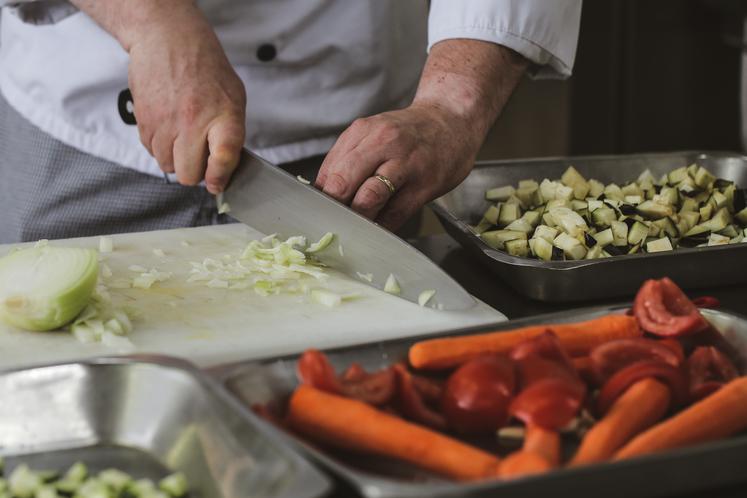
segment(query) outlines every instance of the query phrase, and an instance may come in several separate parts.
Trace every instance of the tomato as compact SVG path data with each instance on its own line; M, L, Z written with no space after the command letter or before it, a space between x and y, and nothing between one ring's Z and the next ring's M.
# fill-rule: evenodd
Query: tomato
M513 360L518 361L528 357L538 357L556 362L571 370L575 369L571 360L563 348L557 336L550 329L544 333L522 342L515 346L511 352L510 356Z
M535 383L548 378L555 378L570 382L570 383L579 382L579 378L574 368L573 370L558 362L539 357L528 357L516 362L519 381L521 389L526 389Z
M727 382L739 376L738 370L726 355L713 346L701 346L696 348L687 360L687 366L689 374L691 400L696 401L705 397L711 394L717 390Z
M355 399L377 406L383 405L390 402L396 393L397 386L396 381L396 376L392 368L386 368L374 373L368 373L361 369L362 373L357 375L356 380L342 380L342 391L345 396Z
M672 395L672 405L678 406L686 401L688 397L687 381L683 369L657 360L643 360L631 364L616 373L606 381L599 393L597 401L597 411L600 416L605 414L618 398L631 386L636 382L643 379L653 377L668 385Z
M510 415L522 421L528 425L534 424L549 430L559 430L568 425L576 415L582 405L585 395L585 385L579 381L575 382L560 378L546 378L533 383L514 398L510 405L509 411Z
M721 306L719 299L712 296L702 296L693 299L692 301L695 306L699 308L703 308L716 309Z
M697 308L674 282L667 278L659 280L647 280L636 295L633 310L636 318L643 329L655 335L676 337L695 333L706 328L708 324Z
M324 353L314 349L309 349L303 353L297 363L297 373L299 380L303 383L324 391L336 394L340 394L342 390L340 382L333 367Z
M508 407L516 385L514 365L511 360L503 356L484 356L472 360L464 364L451 374L446 384L441 404L442 410L450 426L460 433L469 434L492 433L508 421Z
M415 386L412 375L403 364L397 364L393 368L397 382L397 393L400 411L405 417L422 424L436 429L443 430L447 428L447 422L443 415L427 406L421 395Z
M642 338L628 338L615 340L599 345L591 351L590 356L597 380L601 384L618 371L631 364L643 360L658 360L675 367L681 365L681 357L672 347L655 340Z

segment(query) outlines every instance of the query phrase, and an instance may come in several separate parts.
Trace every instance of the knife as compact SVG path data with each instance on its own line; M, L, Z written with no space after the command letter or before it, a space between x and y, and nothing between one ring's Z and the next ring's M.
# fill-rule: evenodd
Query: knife
M473 307L476 303L473 297L432 261L403 240L311 186L303 183L288 173L244 149L239 164L222 198L230 207L230 215L265 234L277 233L285 237L301 235L313 242L328 232L335 233L335 241L326 249L317 255L321 263L382 290L389 275L394 275L401 289L400 297L416 303L421 292L428 290L437 291L427 305L446 310L463 310ZM374 275L371 283L363 276Z

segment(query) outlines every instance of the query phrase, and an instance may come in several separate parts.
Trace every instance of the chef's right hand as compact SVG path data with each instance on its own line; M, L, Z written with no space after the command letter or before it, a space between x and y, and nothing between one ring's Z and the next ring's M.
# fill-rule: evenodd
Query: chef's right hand
M245 135L245 116L246 98L244 86L230 64L211 26L193 2L181 0L161 0L150 3L147 18L135 26L128 37L119 37L130 56L129 83L134 103L134 110L141 141L158 162L164 172L175 173L180 184L195 185L204 179L208 190L213 194L222 192L238 162Z

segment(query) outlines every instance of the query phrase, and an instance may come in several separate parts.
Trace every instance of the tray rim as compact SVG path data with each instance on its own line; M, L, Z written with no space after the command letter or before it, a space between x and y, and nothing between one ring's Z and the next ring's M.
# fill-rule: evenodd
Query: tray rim
M268 424L249 410L218 381L186 359L162 354L138 353L125 355L110 355L57 362L48 362L25 366L0 369L0 377L41 369L70 366L112 366L145 365L168 368L188 375L202 390L222 403L238 417L244 425L252 427L278 451L281 458L287 459L298 472L298 478L278 498L316 498L328 495L332 489L332 483L328 476L313 464L276 430L267 430ZM5 455L0 446L0 456ZM242 445L242 449L247 449Z
M706 455L717 454L731 447L747 450L747 435L736 436L726 439L708 442L626 460L612 462L608 461L577 467L557 469L547 473L508 481L489 480L461 483L446 480L437 482L419 483L395 480L347 466L305 441L267 423L282 437L331 473L344 480L366 498L386 498L426 496L443 497L488 492L508 492L521 490L520 486L530 483L537 484L563 477L579 479L606 470L642 469L653 463L663 463L680 459L691 459ZM626 302L619 304L585 307L498 322L493 325L471 327L449 332L441 331L420 336L371 342L363 344L327 349L322 352L342 352L396 343L411 344L426 338L473 334L480 331L487 332L507 330L523 326L550 323L559 319L588 319L600 313L620 313L630 308L632 303ZM232 363L209 369L208 373L223 385L244 370L263 368L272 363L297 360L301 355L293 354ZM747 314L721 309L702 309L705 315L728 316L747 322ZM249 407L238 401L243 410L250 412ZM238 399L226 386L226 392Z
M638 261L659 258L672 258L682 254L718 254L718 251L739 251L741 244L695 248L679 248L673 252L647 253L640 253L629 255L623 255L600 259L571 261L547 261L512 256L505 252L494 249L477 236L467 223L442 204L442 196L428 204L444 226L446 232L466 249L479 251L485 256L498 263L516 267L538 268L553 271L567 271L584 267L604 265L633 260ZM506 167L521 164L554 161L572 162L580 159L587 160L602 160L668 157L684 155L724 156L731 158L742 158L747 164L747 155L738 152L685 150L681 151L660 152L608 155L554 156L514 159L476 161L474 170L495 167ZM453 236L449 228L458 231L470 243L468 247L460 237Z

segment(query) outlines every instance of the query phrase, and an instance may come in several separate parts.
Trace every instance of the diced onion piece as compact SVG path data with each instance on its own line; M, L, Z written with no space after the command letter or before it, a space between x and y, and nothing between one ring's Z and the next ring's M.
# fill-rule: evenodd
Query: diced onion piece
M335 236L332 232L326 232L318 242L313 243L306 249L305 253L314 253L319 252L327 248L333 240Z
M152 250L153 254L158 257L165 257L165 252L161 249L157 248Z
M157 280L156 276L148 273L144 273L132 279L132 287L137 288L145 289L149 289Z
M229 213L231 210L229 203L225 202L223 198L223 193L220 193L216 195L216 202L217 206L218 214L222 214Z
M362 280L366 281L370 283L373 282L373 274L371 273L366 273L356 272L357 276Z
M310 185L311 182L302 176L301 175L297 175L297 180L303 184L308 185Z
M229 286L229 282L225 280L215 279L211 279L207 284L208 287L213 288L226 288L226 290Z
M391 294L398 295L402 292L399 284L396 278L393 274L390 274L387 279L384 287L384 291Z
M99 238L99 252L104 253L112 253L114 246L112 237L108 236L103 236Z
M186 248L191 246L191 245L188 241L184 240L180 243L181 246Z
M59 328L73 320L88 304L95 289L98 277L98 264L96 252L89 249L42 246L16 251L0 259L0 319L16 327L32 330L50 330Z
M124 352L128 352L134 350L134 344L127 338L107 330L101 335L101 342L106 346Z
M338 243L338 251L341 257L344 257L344 252L343 247L341 243Z
M340 305L342 301L342 296L333 292L321 289L315 289L310 292L311 299L319 304L329 307L336 307Z
M436 290L425 290L419 294L418 300L418 304L422 307L422 306L426 306L431 299L435 296L436 292Z
M128 268L130 271L140 273L144 273L148 271L147 268L144 267L139 265L130 265Z

